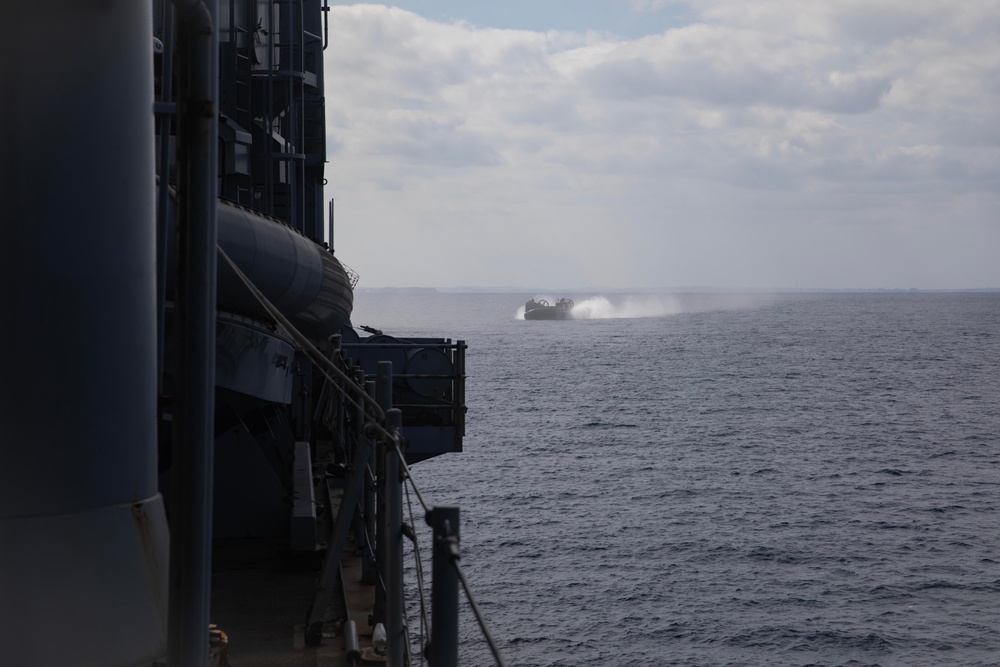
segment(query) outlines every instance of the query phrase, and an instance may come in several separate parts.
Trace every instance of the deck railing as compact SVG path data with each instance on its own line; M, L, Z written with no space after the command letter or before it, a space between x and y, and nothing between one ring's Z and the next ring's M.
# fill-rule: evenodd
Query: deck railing
M339 454L345 467L345 488L334 522L305 630L306 645L315 646L322 644L324 619L339 584L340 561L352 527L356 544L364 545L364 558L374 560L375 596L372 615L373 627L383 623L385 630L385 659L391 667L416 664L410 652L412 638L405 611L404 588L403 537L412 541L417 564L421 636L416 637L422 661L426 655L434 667L458 665L458 589L460 585L498 666L505 664L460 563L459 508L450 506L430 507L414 481L407 460L408 445L403 410L394 403L394 392L400 381L418 380L445 383L447 388L438 399L402 404L411 411L434 407L448 410L464 434L465 343L434 339L387 343L385 349L405 350L434 348L449 351L453 368L443 373L395 373L392 361L376 360L374 375L364 371L365 361L355 364L336 335L324 355L277 310L221 249L217 248L220 258L234 271L277 324L325 379L323 393L326 403L316 412L340 446ZM433 558L431 619L426 622L426 598L415 521L403 522L403 496L413 490L432 529ZM361 659L353 623L344 623L344 648L351 659Z

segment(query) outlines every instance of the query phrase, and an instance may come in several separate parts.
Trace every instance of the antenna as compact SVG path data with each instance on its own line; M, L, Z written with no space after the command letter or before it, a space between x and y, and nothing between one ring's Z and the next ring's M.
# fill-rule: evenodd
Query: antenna
M329 202L328 221L328 234L327 232L330 253L334 253L334 219L335 199L331 198Z

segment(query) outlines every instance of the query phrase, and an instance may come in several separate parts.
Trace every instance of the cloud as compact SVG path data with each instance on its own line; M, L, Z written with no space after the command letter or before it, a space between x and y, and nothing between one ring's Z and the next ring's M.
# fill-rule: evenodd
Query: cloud
M443 23L380 5L334 6L326 68L330 156L328 196L338 196L338 215L353 220L337 226L346 261L378 284L672 285L701 284L772 286L802 278L803 264L791 256L814 253L813 244L822 243L836 255L822 262L824 286L851 286L861 276L893 276L892 266L868 273L844 268L857 257L894 263L893 252L926 252L938 239L976 254L985 240L999 240L997 198L1000 187L1000 128L994 120L1000 103L1000 10L989 4L880 0L790 4L778 1L696 0L684 2L633 2L636 11L684 13L689 23L628 41L605 33L481 29L462 21ZM927 271L952 282L990 276L1000 285L1000 268ZM899 281L913 281L912 265L935 266L934 261L900 261ZM377 238L399 240L400 250L370 249L373 229ZM840 233L859 236L852 243L830 241ZM412 264L415 256L441 260ZM871 252L849 253L859 243Z
M724 30L710 29L711 35L688 35L680 33L703 31L699 28L674 30L657 39L657 45L631 44L578 75L594 96L630 99L660 96L685 98L712 105L740 107L762 105L791 109L807 108L838 113L862 113L876 109L881 99L891 88L891 80L886 76L829 69L824 63L810 63L807 46L758 43L754 36L742 36L746 50L732 43L735 36ZM755 50L772 55L769 61Z
M454 121L441 122L426 114L414 114L419 117L396 123L397 131L396 136L387 136L376 143L375 149L378 154L399 157L411 163L427 167L437 166L466 167L495 165L501 163L501 158L486 137L478 133L464 130L461 123Z

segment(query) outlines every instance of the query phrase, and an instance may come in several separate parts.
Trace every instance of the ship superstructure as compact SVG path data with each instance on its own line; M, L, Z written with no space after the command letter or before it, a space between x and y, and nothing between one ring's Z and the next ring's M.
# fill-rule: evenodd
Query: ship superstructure
M350 322L356 276L331 249L332 227L324 222L325 106L322 52L328 42L326 5L319 0L54 1L16 6L12 55L4 58L4 194L9 215L0 271L11 290L5 290L6 340L15 358L2 378L5 441L0 462L0 661L4 664L196 664L233 658L232 664L254 664L254 646L267 653L273 625L292 662L336 640L335 660L360 657L359 637L385 626L390 664L403 664L402 545L399 487L410 463L462 448L465 413L465 343L445 338L358 337ZM457 509L426 507L450 562L457 556ZM454 619L444 618L434 628L455 642ZM359 580L348 582L341 570L357 566ZM60 641L47 641L58 618Z

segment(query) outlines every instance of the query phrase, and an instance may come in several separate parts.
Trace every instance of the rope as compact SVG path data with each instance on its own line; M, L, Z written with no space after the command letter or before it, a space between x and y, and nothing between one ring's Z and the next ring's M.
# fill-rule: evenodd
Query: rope
M489 630L486 624L485 619L477 602L475 599L468 581L457 559L451 560L462 585L474 614L493 655L497 665L500 667L506 667L506 663L500 653L495 640Z
M395 444L401 467L404 473L406 479L412 487L425 513L429 512L431 508L424 499L412 476L409 468L405 461L404 455L401 449L398 439Z
M362 507L361 512L363 519L364 517L362 535L369 554L375 555L375 547L371 542L367 522L367 516ZM378 568L375 568L374 572L382 589L385 590L386 586L384 581ZM366 465L366 473L364 474L374 477L371 467ZM361 499L359 499L359 506L361 503Z
M357 389L352 379L323 354L302 334L291 323L267 298L249 279L221 247L217 244L217 253L233 271L251 293L285 333L309 357L312 362L321 368L321 372L332 382L345 381L359 397L373 409L378 419L384 421L385 414L380 405L363 390ZM383 429L385 435L391 438L391 434ZM331 371L336 378L332 377L325 371Z
M345 399L355 406L361 408L363 403L372 409L375 420L371 423L375 430L388 440L395 443L399 450L399 435L389 431L385 426L385 413L377 401L356 385L354 381L332 361L323 354L302 334L291 323L250 280L226 253L221 246L217 245L217 253L232 270L282 330L298 347L335 387L341 381L345 382L345 388L339 388ZM362 400L360 404L349 394L353 393Z
M420 634L421 637L426 637L430 624L427 618L427 611L426 600L424 590L424 576L421 555L415 529L412 532L412 539L415 561L415 567L417 582L417 588L419 596ZM412 503L408 487L404 486L411 526L415 526ZM424 660L423 651L421 651L421 665Z
M405 665L412 665L412 652L411 645L412 641L408 624L404 623L403 627L404 639L404 645L406 654L405 659ZM423 662L423 658L421 654L421 665Z

